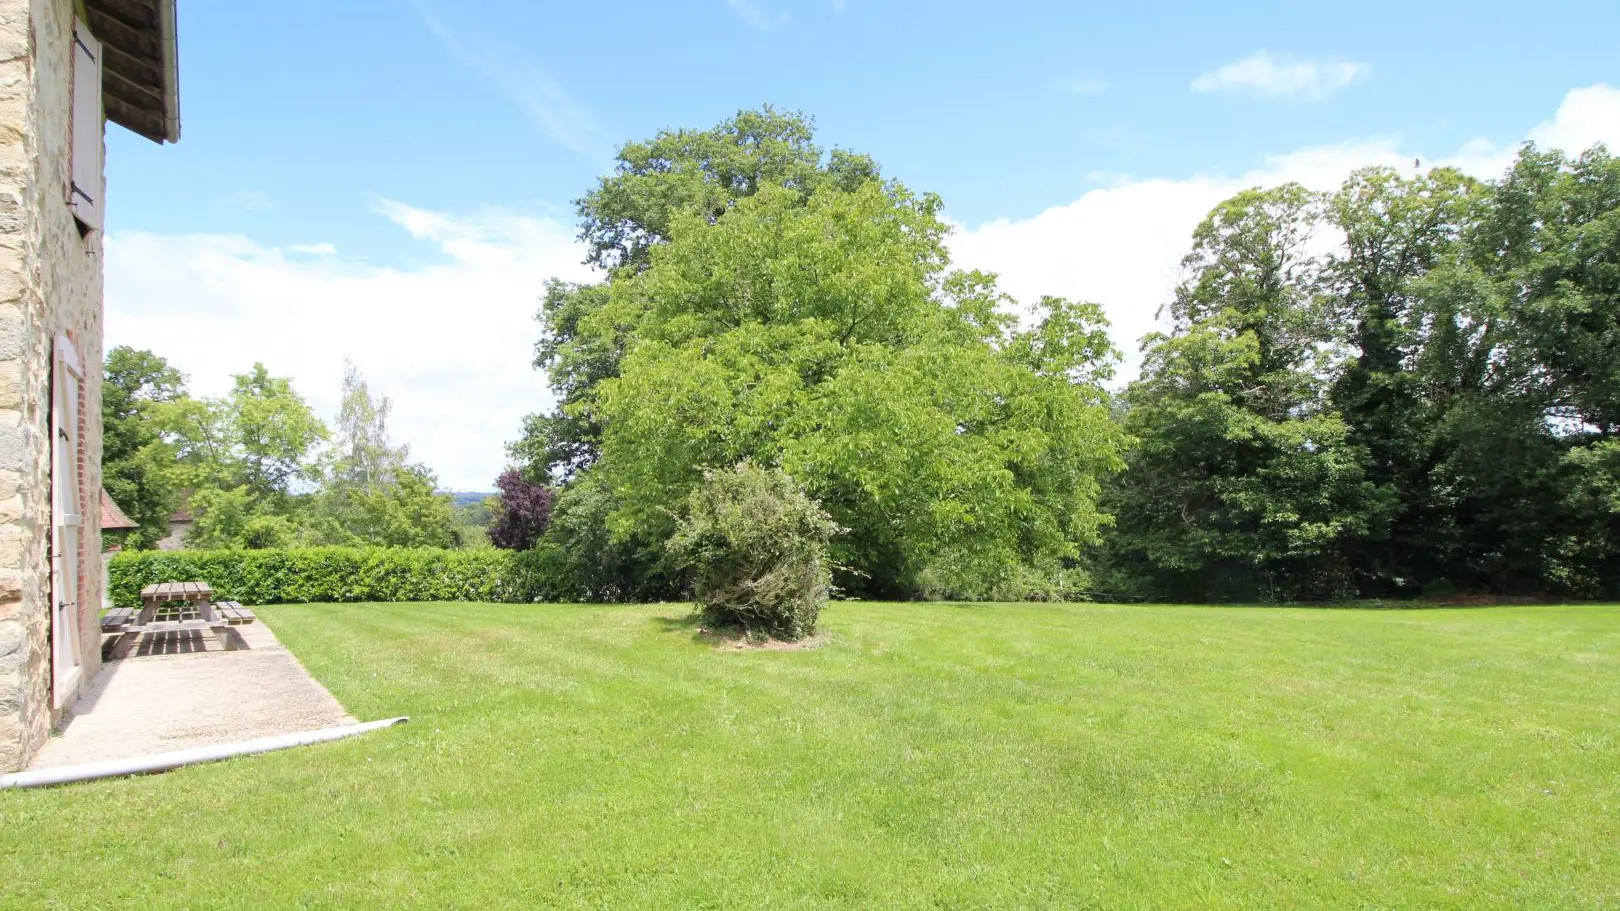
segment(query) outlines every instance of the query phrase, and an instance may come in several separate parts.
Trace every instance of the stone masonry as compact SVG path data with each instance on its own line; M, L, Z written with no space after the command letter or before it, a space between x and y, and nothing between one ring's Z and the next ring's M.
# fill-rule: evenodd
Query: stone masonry
M102 356L102 239L99 230L83 235L69 208L73 0L0 0L0 773L26 766L60 718L52 699L50 607L51 479L50 421L54 338L62 332L73 340L86 374L80 397L80 502L87 517L99 516L101 429L100 367ZM99 566L100 530L91 520L81 534L77 600L82 669L77 688L87 688L100 666L96 608L101 602ZM77 692L61 701L70 707Z

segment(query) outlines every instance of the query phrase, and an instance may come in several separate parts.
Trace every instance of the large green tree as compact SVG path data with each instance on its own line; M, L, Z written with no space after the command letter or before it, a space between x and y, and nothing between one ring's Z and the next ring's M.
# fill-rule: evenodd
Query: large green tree
M637 273L649 267L652 249L667 241L675 220L692 216L713 224L740 201L768 187L786 191L802 205L823 185L849 190L878 177L878 167L869 157L838 150L826 153L813 142L813 126L801 116L769 108L746 110L711 129L664 131L649 141L627 143L620 151L614 171L577 202L582 240L588 245L588 262L606 271ZM530 416L512 452L536 481L568 477L592 463L598 455L600 432L583 403L602 380L616 376L636 319L630 313L611 326L595 314L607 304L608 284L549 283L539 316L543 329L534 364L547 373L558 404L552 411ZM580 331L588 320L592 331Z
M1485 220L1476 237L1475 263L1499 281L1513 302L1517 330L1545 372L1551 404L1563 416L1607 437L1620 432L1620 161L1600 145L1572 160L1558 152L1527 147L1495 192Z
M165 407L186 397L185 376L151 351L118 346L107 353L103 367L102 402L103 434L103 486L139 528L128 533L123 544L134 549L148 548L169 533L170 519L181 500L181 479L175 469L175 449L163 438L159 419Z
M1351 440L1351 428L1327 402L1327 370L1334 356L1331 311L1322 299L1323 263L1311 245L1324 220L1325 198L1295 185L1242 192L1215 209L1195 231L1193 249L1183 264L1188 274L1170 307L1170 331L1147 338L1142 377L1128 390L1126 427L1138 442L1109 501L1120 521L1111 542L1119 583L1156 596L1190 600L1229 600L1343 596L1355 590L1344 553L1380 524L1389 504L1366 478L1361 450Z
M1426 277L1457 259L1464 234L1477 212L1482 195L1480 184L1446 168L1406 178L1386 167L1357 171L1328 202L1328 225L1342 235L1343 244L1326 259L1323 290L1348 354L1332 386L1331 402L1349 428L1348 441L1362 450L1368 479L1391 506L1365 539L1347 546L1347 558L1361 594L1409 594L1418 581L1440 572L1431 535L1447 506L1435 497L1431 475L1444 452L1438 429L1451 400L1418 369L1438 323L1426 297Z
M330 433L287 378L271 376L263 364L255 364L249 372L235 376L228 396L215 399L181 399L166 405L159 421L176 454L178 475L190 493L189 506L198 519L188 544L201 547L250 546L282 546L297 540L297 513L310 489L319 481L317 452Z
M739 124L767 117L781 121L791 155L765 154L749 178L699 162L672 175L668 192L658 192L660 172L634 173L635 198L661 201L641 228L602 232L587 215L586 238L600 236L616 267L604 284L552 291L543 320L567 312L566 334L550 331L541 346L566 418L590 429L588 456L571 466L613 501L603 517L614 539L653 554L675 528L670 506L682 502L707 470L749 461L786 470L849 531L833 544L844 589L864 594L980 597L1040 593L1057 584L1108 521L1096 506L1100 476L1119 467L1120 434L1100 384L1114 358L1098 307L1053 299L1039 303L1023 329L989 276L949 270L938 199L877 178L875 166L855 155L820 157L803 122L767 112L743 115L707 135L755 155L754 145L734 142ZM567 529L572 498L565 490L554 527ZM559 468L539 446L541 470Z
M291 379L271 376L263 364L256 363L248 373L235 376L232 389L226 401L231 441L233 468L241 484L260 497L270 499L287 495L296 481L309 479L313 453L329 436L329 431L299 394L292 388Z
M1459 587L1608 596L1620 593L1620 516L1606 508L1603 492L1612 485L1612 449L1620 424L1620 258L1620 163L1599 146L1575 158L1526 146L1504 178L1493 186L1466 234L1463 255L1428 283L1431 323L1444 328L1424 364L1426 374L1449 381L1453 400L1440 425L1443 452L1430 489L1445 492L1450 522L1435 538L1448 558L1445 577Z

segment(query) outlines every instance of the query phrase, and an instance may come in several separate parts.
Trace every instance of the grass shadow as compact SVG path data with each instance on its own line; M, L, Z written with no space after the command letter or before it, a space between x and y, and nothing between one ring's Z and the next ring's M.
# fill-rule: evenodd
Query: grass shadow
M936 609L978 613L1019 606L1138 608L1201 608L1263 610L1303 609L1330 611L1398 612L1477 611L1530 607L1565 607L1602 606L1611 602L1556 598L1548 596L1454 596L1428 599L1367 599L1344 601L1283 601L1181 602L1148 600L1126 601L1093 600L1053 601L1038 600L1005 602L987 601L945 601L867 602L863 603L902 606L919 606Z
M1398 599L1394 598L1317 602L1306 601L1267 603L1212 604L1207 606L1225 607L1286 608L1345 611L1388 612L1473 611L1529 607L1565 607L1597 605L1601 602L1554 598L1549 596L1455 596L1432 598Z
M695 610L682 616L654 616L649 621L662 633L676 633L691 632L690 639L694 644L706 645L715 650L740 650L791 651L817 648L829 641L829 637L821 633L796 641L786 641L765 636L740 626L708 627L701 611Z
M701 631L702 625L702 616L696 610L681 616L656 616L651 618L651 623L662 632Z

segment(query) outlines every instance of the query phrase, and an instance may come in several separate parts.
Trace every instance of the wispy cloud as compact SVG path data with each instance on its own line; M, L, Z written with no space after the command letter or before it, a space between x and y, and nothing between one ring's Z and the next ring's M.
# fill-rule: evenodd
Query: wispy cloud
M406 0L422 21L460 64L475 72L521 109L539 131L558 144L589 158L605 158L609 150L593 117L582 107L543 69L512 48L504 47L496 36L451 28L424 0Z
M1267 51L1260 51L1250 56L1202 74L1192 80L1191 87L1196 92L1236 94L1268 98L1298 98L1310 101L1318 101L1368 77L1372 69L1368 63L1335 59L1312 59L1273 54Z
M223 195L217 198L218 203L230 207L250 211L264 211L273 209L277 206L271 194L263 190L244 188Z
M1064 92L1074 95L1097 95L1105 93L1110 85L1104 80L1093 78L1075 78L1062 83L1061 87Z
M754 0L725 0L726 4L739 16L752 27L758 30L768 30L781 22L780 18L774 17L759 3Z

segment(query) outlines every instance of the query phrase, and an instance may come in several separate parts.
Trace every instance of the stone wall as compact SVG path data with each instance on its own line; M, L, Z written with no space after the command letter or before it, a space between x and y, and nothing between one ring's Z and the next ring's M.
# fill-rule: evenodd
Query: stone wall
M80 538L78 597L82 672L76 688L86 688L100 666L96 606L101 603L99 510L101 434L102 280L100 231L82 235L67 205L70 170L73 0L0 0L0 772L25 766L61 715L52 705L50 624L51 582L49 550L51 537L50 430L52 356L55 337L63 332L73 339L86 374L80 397L80 501L88 521ZM61 701L70 706L76 692Z
M169 534L153 544L156 550L178 550L184 548L185 537L195 525L194 521L188 520L171 520Z

